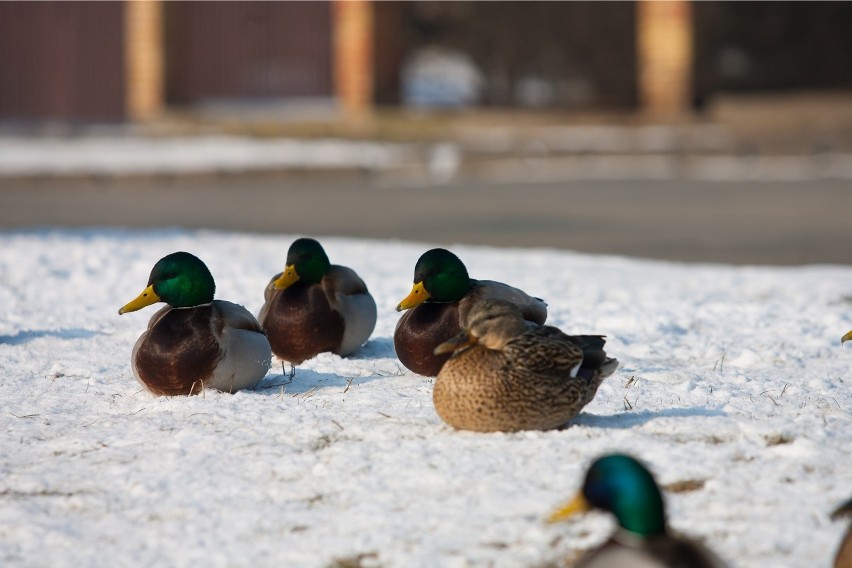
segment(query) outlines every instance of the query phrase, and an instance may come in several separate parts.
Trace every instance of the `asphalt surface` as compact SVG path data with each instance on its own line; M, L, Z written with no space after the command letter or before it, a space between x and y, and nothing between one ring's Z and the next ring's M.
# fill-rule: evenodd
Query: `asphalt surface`
M525 247L545 247L681 261L781 265L823 263L852 264L852 182L830 180L783 183L672 181L571 181L559 183L503 184L476 182L429 186L390 183L360 176L320 179L314 176L216 176L188 178L41 180L0 181L0 230L54 227L209 228L255 232L347 236L447 244L459 243Z

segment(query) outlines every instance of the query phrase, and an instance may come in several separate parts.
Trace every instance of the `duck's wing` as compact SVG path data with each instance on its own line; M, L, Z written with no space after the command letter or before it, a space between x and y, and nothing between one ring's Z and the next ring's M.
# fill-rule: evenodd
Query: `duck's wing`
M253 386L263 379L271 365L271 347L263 330L252 314L242 306L227 301L217 300L212 303L216 309L210 323L214 334L217 338L221 354L218 362L212 373L208 386L227 392L232 392Z
M526 320L531 321L540 325L544 323L547 317L547 304L542 299L534 297L519 289L500 282L485 280L473 280L471 289L468 293L460 302L460 322L464 328L468 322L468 316L473 306L485 300L496 299L508 301L518 306Z
M333 264L322 280L323 289L332 309L340 314L344 322L344 332L338 352L342 355L346 355L354 351L366 342L375 327L377 319L377 309L375 301L369 292L366 285L353 269Z
M503 353L509 361L522 361L524 370L529 373L539 376L548 376L561 380L576 376L577 371L583 362L583 350L571 338L563 333L557 328L549 326L531 326L527 331L507 343Z
M348 267L337 265L331 265L322 282L325 289L333 295L341 294L345 296L363 294L369 294L368 288L364 282L355 271Z
M212 322L214 328L218 326L250 331L265 334L257 319L243 306L230 302L222 300L215 300L213 303L217 310L217 321Z

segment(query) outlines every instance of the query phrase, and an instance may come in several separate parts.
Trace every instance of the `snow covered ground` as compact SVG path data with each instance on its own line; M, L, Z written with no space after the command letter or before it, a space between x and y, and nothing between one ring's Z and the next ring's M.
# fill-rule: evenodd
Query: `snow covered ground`
M119 317L116 310L142 290L153 262L168 253L186 249L205 260L218 281L217 297L242 303L257 314L268 277L281 269L293 235L264 236L206 231L43 230L0 233L0 425L0 564L4 566L324 566L546 566L601 541L613 526L607 516L594 514L551 527L542 522L552 508L577 490L588 461L606 451L627 451L648 462L664 486L672 526L705 541L736 567L828 567L845 526L827 520L830 509L852 495L852 350L840 348L839 338L852 327L852 267L761 268L677 264L545 250L454 246L474 277L503 280L549 300L551 323L569 332L602 332L621 367L573 425L562 431L487 435L454 431L440 422L431 404L432 380L407 372L395 359L391 336L398 316L393 307L409 291L415 259L430 245L320 237L333 262L350 265L362 275L377 300L380 318L372 340L351 359L325 354L303 364L289 385L276 366L256 390L182 398L156 398L141 390L129 371L129 351L155 308Z
M299 169L332 170L351 168L379 170L405 162L411 158L412 150L407 145L333 139L309 140L283 138L267 139L221 135L211 136L148 138L137 136L84 136L73 138L0 136L0 176L89 174L95 175L148 174L179 174L203 172L239 172L270 169Z
M724 151L723 133L717 128L697 126L687 134L676 128L657 126L634 128L610 126L561 126L538 129L534 141L524 141L505 128L479 128L459 135L459 139L432 143L398 143L340 139L254 138L246 136L218 135L150 137L104 133L69 137L31 137L0 134L0 180L22 176L74 176L177 175L207 173L239 173L274 170L322 173L353 171L416 177L425 171L434 182L445 182L457 177L471 176L497 180L580 180L690 179L714 181L754 181L765 182L852 179L852 155L844 151L787 155L743 155ZM690 151L683 155L684 144Z

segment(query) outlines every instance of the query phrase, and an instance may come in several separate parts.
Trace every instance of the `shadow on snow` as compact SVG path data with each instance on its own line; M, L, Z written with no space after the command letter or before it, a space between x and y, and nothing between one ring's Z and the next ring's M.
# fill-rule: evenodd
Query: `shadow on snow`
M595 428L630 429L660 418L718 417L726 416L726 413L720 410L703 408L670 408L657 411L626 411L618 414L602 416L582 413L572 420L569 425L586 426Z
M0 335L0 344L19 345L28 343L36 339L47 337L53 337L64 340L87 339L100 335L106 335L102 332L89 330L78 328L72 328L68 329L48 330L23 330L14 335Z

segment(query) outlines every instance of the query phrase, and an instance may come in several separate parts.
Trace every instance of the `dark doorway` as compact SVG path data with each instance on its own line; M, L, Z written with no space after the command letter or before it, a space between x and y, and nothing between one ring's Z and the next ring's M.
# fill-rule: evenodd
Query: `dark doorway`
M852 2L693 2L695 38L694 91L698 107L716 92L762 92L785 90L852 89Z

